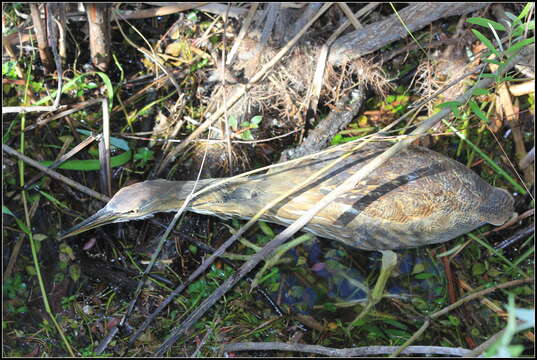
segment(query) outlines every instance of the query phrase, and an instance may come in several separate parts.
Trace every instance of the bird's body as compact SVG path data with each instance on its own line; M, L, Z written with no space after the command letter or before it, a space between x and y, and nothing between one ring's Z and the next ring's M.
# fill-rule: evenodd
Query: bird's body
M385 162L352 190L339 197L322 210L305 226L304 230L322 237L341 241L353 247L369 250L408 248L447 241L487 223L498 225L508 220L513 212L513 199L507 191L491 186L472 171L456 161L425 148L410 146ZM266 174L233 180L206 192L191 201L187 209L194 212L228 218L232 217L250 218L267 204L343 154L349 147L341 149L270 170ZM138 183L121 189L100 212L120 215L106 221L99 221L99 212L63 236L69 236L106 223L147 217L152 213L179 209L194 186L194 181L177 181L154 180ZM262 216L263 220L284 225L292 223L323 197L369 161L384 151L390 143L372 143L355 152L312 183L279 203ZM209 179L198 182L198 190L221 179Z

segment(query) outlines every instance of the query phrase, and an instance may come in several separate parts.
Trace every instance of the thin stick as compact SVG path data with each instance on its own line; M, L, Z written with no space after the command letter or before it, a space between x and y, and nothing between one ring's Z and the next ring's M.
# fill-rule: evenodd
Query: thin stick
M298 344L283 343L277 342L264 342L260 343L248 342L243 343L224 344L223 351L227 352L244 351L261 351L274 350L300 352L312 353L332 357L346 357L367 356L389 354L395 350L398 346L370 346L354 348L348 348L338 349L316 345ZM416 354L439 355L446 355L463 357L470 353L470 350L462 348L443 347L437 346L413 346L406 349L404 353L406 355Z
M101 135L95 136L91 133L88 137L68 152L63 155L46 169L52 170L56 169L63 163L69 159L80 151L87 146L100 138ZM45 174L44 172L40 172L29 181L28 180L22 190L25 191L27 190Z
M237 37L236 38L231 50L229 52L227 56L226 63L228 65L230 65L235 55L250 26L259 5L258 3L252 3L245 19Z
M101 188L101 192L102 192L109 196L112 196L111 176L110 159L110 147L111 149L110 140L110 118L109 113L108 98L101 98L102 103L103 121L103 135L99 142L99 158L101 166L100 173Z
M110 200L110 197L99 193L91 189L84 186L77 182L72 180L69 178L49 169L38 162L22 154L8 146L9 145L2 144L2 151L3 151L23 161L31 166L36 168L53 178L59 180L76 189L90 196L102 201L106 203Z

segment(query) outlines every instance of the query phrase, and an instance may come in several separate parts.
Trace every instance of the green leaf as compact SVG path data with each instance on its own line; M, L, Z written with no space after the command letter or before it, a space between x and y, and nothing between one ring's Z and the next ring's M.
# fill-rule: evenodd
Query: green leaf
M130 148L127 141L123 139L111 136L110 139L110 144L122 150L127 151L130 149ZM77 128L76 131L88 137L92 134L92 132L84 129Z
M140 161L144 164L146 164L146 163L154 158L154 151L150 150L146 147L142 147L144 148L138 148L136 154L134 155L134 159Z
M257 115L253 117L252 116L250 123L251 121L251 124L259 125L261 122L263 118L261 115Z
M490 95L490 91L487 89L479 88L475 88L473 92L473 96L479 96L486 95Z
M271 236L269 237L274 237L275 235L274 231L271 228L266 222L262 221L258 221L258 225L262 232L266 235Z
M41 195L42 195L51 202L55 204L64 208L68 208L67 206L60 201L55 198L54 196L42 190L38 190Z
M448 102L444 102L438 105L439 108L442 109L447 108L458 107L462 104L461 103L456 101L446 101Z
M406 325L398 321L390 319L383 319L382 321L391 325L399 329L403 330L407 330L408 328Z
M415 275L415 279L420 280L426 280L434 277L435 275L431 273L420 273Z
M505 82L510 81L516 81L520 80L516 78L511 76L506 76L502 78L501 81Z
M527 32L532 31L535 29L535 20L534 22L533 20L526 23L520 24L514 28L512 36L515 38L516 38L522 35Z
M413 275L421 273L425 271L425 265L422 263L416 263L413 268L412 273Z
M489 50L499 58L501 58L501 54L499 52L494 46L490 40L481 33L478 31L474 29L471 29L472 33L486 46Z
M473 113L477 116L483 121L488 124L490 122L486 115L479 107L475 101L471 100L469 101L469 105Z
M449 322L454 326L459 326L461 324L461 320L456 316L452 315L448 315Z
M69 274L71 278L74 282L77 282L79 280L81 273L80 265L74 264L69 267Z
M58 167L61 169L69 170L88 171L94 171L100 169L100 161L97 159L91 159L87 160L69 160ZM131 150L111 158L111 168L122 166L130 160L132 156L132 152ZM48 166L52 165L53 161L41 161L40 164L44 166Z
M488 73L487 73L480 74L480 77L483 78L496 78L496 76L497 75Z
M336 312L337 310L337 308L334 303L331 303L327 302L323 304L323 309L332 312Z
M254 139L250 130L246 130L240 134L241 139L246 140L254 140Z
M533 8L534 7L534 3L532 2L528 2L524 7L520 14L519 13L518 18L522 20L522 19L526 17Z
M38 242L44 241L44 240L48 238L49 237L45 234L43 234L37 233L39 234L34 234L33 239Z
M4 205L2 205L3 213L4 214L8 214L15 217L15 215Z
M526 39L518 42L516 43L508 49L505 52L506 55L516 54L521 48L529 45L530 44L534 43L535 39L535 37L531 37L531 38Z
M331 140L331 145L336 145L342 143L343 136L340 134L336 134Z
M198 17L196 12L195 11L191 11L191 12L187 14L186 18L191 21L196 22L198 21Z
M24 222L17 218L15 218L16 222L18 226L25 234L30 235L31 235L31 231L30 230L26 225Z
M8 78L14 80L18 78L15 65L17 64L17 62L12 60L10 61L3 62L2 67L2 72L3 76Z
M451 110L456 118L459 118L461 114L459 108L461 104L460 102L454 101L447 101L449 102L445 102L438 105L438 108L443 109L447 108Z
M502 65L502 62L498 61L500 60L494 59L484 59L483 62L484 62L497 65L499 66Z
M485 264L481 263L474 263L472 267L472 275L474 276L478 276L482 275L486 272L486 268Z
M8 214L14 217L16 222L18 226L25 234L30 235L31 233L30 231L23 221L22 221L18 218L4 205L2 205L3 211L4 214Z
M236 117L232 115L231 114L228 118L228 124L234 132L235 131L237 130L238 122Z
M489 25L493 27L496 30L502 31L506 31L506 30L505 26L499 23L489 19L481 18L477 17L473 17L466 20L469 23L487 28L489 28Z
M197 255L198 248L194 245L189 245L188 248L191 253L195 255L196 253Z

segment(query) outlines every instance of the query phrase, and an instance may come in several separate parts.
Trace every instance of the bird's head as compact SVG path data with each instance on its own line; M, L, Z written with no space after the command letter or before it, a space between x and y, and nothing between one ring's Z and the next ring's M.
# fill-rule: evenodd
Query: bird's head
M104 225L117 222L122 222L147 218L158 212L171 211L178 209L181 205L181 200L184 200L186 189L182 189L179 182L174 182L163 180L154 180L137 183L120 189L106 205L90 217L59 235L60 239L67 238Z

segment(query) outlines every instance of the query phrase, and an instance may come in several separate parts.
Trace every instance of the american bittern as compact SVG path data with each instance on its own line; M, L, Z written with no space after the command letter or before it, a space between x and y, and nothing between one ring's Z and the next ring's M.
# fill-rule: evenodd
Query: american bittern
M304 230L319 236L340 241L357 248L369 250L382 250L414 247L447 241L487 223L501 225L512 216L514 204L512 196L505 190L491 186L472 171L458 162L426 148L410 146L384 163L351 191L340 197L322 210L305 226ZM187 210L203 214L215 215L222 218L250 218L266 204L298 184L305 178L342 154L344 149L327 153L295 163L272 169L265 174L234 180L198 196L188 205ZM134 184L123 188L97 213L64 233L61 237L65 238L105 224L146 218L157 212L173 211L179 209L194 186L194 181L153 180ZM324 196L370 160L384 151L389 144L383 143L372 143L357 151L309 185L276 205L261 218L266 221L284 225L290 224ZM199 189L221 179L209 179L198 182Z

